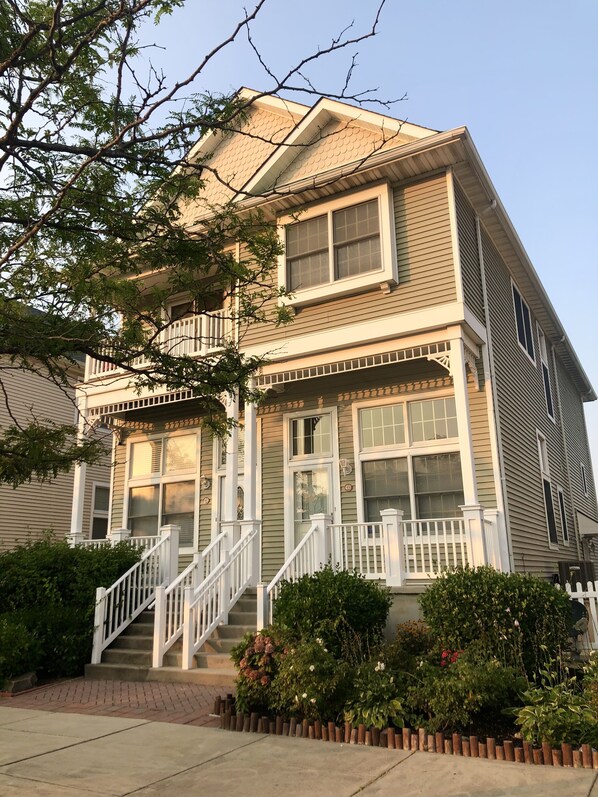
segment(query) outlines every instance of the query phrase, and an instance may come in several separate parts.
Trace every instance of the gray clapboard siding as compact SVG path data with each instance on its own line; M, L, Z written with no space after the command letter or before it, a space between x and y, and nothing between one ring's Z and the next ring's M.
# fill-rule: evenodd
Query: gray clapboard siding
M485 317L483 303L483 296L479 258L475 215L459 183L455 179L454 184L455 201L458 230L458 237L462 279L465 303L474 314L478 320L485 323Z
M395 224L396 228L399 283L389 295L383 295L378 288L352 296L325 300L317 304L300 308L292 323L284 329L286 338L320 332L324 333L350 322L357 323L371 319L373 315L380 318L400 312L409 312L456 300L456 295L446 177L441 175L430 179L394 189ZM243 345L248 346L280 343L281 331L272 325L254 324L243 332Z
M482 235L490 320L493 344L497 399L500 422L511 533L515 568L544 575L555 572L557 559L572 559L572 547L564 546L558 508L557 483L567 492L563 440L560 427L548 418L538 355L535 364L531 362L519 345L517 340L509 272L490 239L484 231ZM549 548L547 526L537 444L537 430L543 434L547 441L552 487L558 534L558 549ZM538 345L534 320L533 327L534 344L537 355ZM556 404L556 390L552 396Z

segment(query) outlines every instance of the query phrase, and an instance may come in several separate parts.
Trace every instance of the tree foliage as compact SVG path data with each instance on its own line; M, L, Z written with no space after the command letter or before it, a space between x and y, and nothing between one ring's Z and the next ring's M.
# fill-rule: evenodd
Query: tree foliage
M198 313L209 312L206 295L234 296L234 320L255 323L282 323L289 319L273 299L279 291L269 276L281 248L275 231L258 212L237 213L232 203L214 208L201 198L207 175L226 184L231 196L241 188L217 173L207 157L198 157L192 146L209 131L223 136L242 129L255 97L211 93L200 86L205 68L244 35L265 72L269 94L300 91L358 102L381 102L369 91L355 92L350 88L355 59L353 47L376 33L381 7L374 9L372 27L359 35L350 27L276 76L252 39L251 27L267 1L258 0L216 47L201 56L189 74L172 80L153 67L148 52L148 26L183 6L180 0L0 0L0 270L3 285L0 295L0 380L7 405L6 376L16 368L34 371L67 391L78 352L122 369L136 386L163 390L192 389L209 413L218 413L222 393L238 387L242 398L250 395L246 380L262 364L260 358L244 357L233 340L218 355L200 359L174 355L159 344L164 331L172 322L164 312L167 298L183 291ZM30 478L49 479L75 461L94 461L102 448L95 442L78 443L74 427L11 415L11 425L0 430L0 480L16 485ZM309 71L320 59L348 48L349 62L345 83L339 91L313 84ZM245 255L240 263L231 242L242 242ZM192 204L196 211L193 224L182 212Z

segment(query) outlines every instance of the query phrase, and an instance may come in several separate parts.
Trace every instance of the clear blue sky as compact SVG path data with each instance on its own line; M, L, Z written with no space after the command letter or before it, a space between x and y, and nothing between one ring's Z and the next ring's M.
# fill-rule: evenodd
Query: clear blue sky
M379 36L360 45L354 88L377 87L380 98L408 96L390 114L441 131L466 124L503 202L594 387L598 389L598 179L596 144L598 133L598 6L594 0L572 0L567 4L553 0L503 0L499 3L477 0L410 2L388 0L381 16ZM272 70L281 72L319 45L326 46L334 35L354 19L356 31L366 29L376 4L367 0L304 0L296 2L267 1L253 30L255 40ZM236 0L188 0L186 8L163 20L150 34L164 49L151 56L170 77L180 77L196 65L201 56L229 34L235 21L241 18L243 3ZM197 84L198 89L233 91L242 85L268 90L273 84L243 40L220 53ZM337 91L349 56L323 60L308 72L318 89ZM595 471L598 466L598 401L585 406ZM296 94L293 98L310 104L314 101Z

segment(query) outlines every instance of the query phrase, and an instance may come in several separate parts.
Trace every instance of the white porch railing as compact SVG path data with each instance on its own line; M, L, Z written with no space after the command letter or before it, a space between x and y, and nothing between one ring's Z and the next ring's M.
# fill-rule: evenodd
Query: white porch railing
M261 630L272 622L273 605L278 597L282 582L296 580L307 574L313 574L327 563L330 552L330 517L322 514L310 516L311 524L310 528L269 584L259 584L257 588L257 630Z
M407 520L402 522L403 538L405 553L405 579L432 579L438 577L444 570L471 564L465 518L447 518L430 520Z
M257 521L252 523L247 531L230 551L225 552L221 562L195 590L191 586L186 589L184 603L182 668L187 669L193 668L195 654L217 626L228 622L228 613L249 585L256 585L259 575L260 537L260 525Z
M159 340L160 349L174 356L207 356L223 346L232 329L232 321L230 309L224 309L185 318L175 321L162 331ZM111 374L115 374L121 370L113 364L87 357L86 367L86 380ZM150 364L149 359L143 355L134 360L135 367L143 367Z
M158 539L158 535L131 536L130 530L120 528L118 529L112 529L105 538L99 539L90 539L84 538L82 533L78 532L69 534L66 539L71 547L81 547L95 549L105 547L114 546L121 542L125 542L132 547L139 549L153 547L156 543Z
M167 586L159 586L156 591L154 632L152 666L156 668L162 666L165 654L180 637L183 632L184 618L184 602L186 589L191 588L196 591L200 585L218 566L223 559L227 537L227 533L221 533L205 548L203 552L194 554L193 561Z
M103 650L118 636L127 625L154 601L157 587L169 584L178 570L178 548L179 526L163 526L154 545L143 552L140 560L107 589L99 586L96 591L96 600L92 657L92 664L100 663Z
M598 650L598 581L593 582L588 582L584 588L582 583L578 582L574 585L566 582L565 589L571 599L579 601L586 609L588 613L588 626L587 631L584 635L582 645L585 649Z
M315 572L329 562L343 569L354 570L369 579L384 580L388 586L402 586L409 582L435 579L448 569L460 566L490 564L500 570L501 563L496 521L485 517L482 507L462 507L463 517L422 520L403 520L403 511L391 509L381 511L381 522L345 524L332 524L326 515L313 515L310 529L269 584L258 584L258 609L257 626L259 630L272 622L273 606L284 580L293 580Z

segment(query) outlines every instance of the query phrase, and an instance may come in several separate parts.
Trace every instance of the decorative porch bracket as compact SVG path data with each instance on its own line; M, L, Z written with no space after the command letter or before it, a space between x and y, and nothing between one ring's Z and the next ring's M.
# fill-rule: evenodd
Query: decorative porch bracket
M477 390L481 390L480 382L475 353L466 345L464 345L464 356L465 362L468 367L473 379ZM450 376L454 378L454 371L452 367L450 350L449 352L435 353L427 355L426 359L437 363L447 370Z

